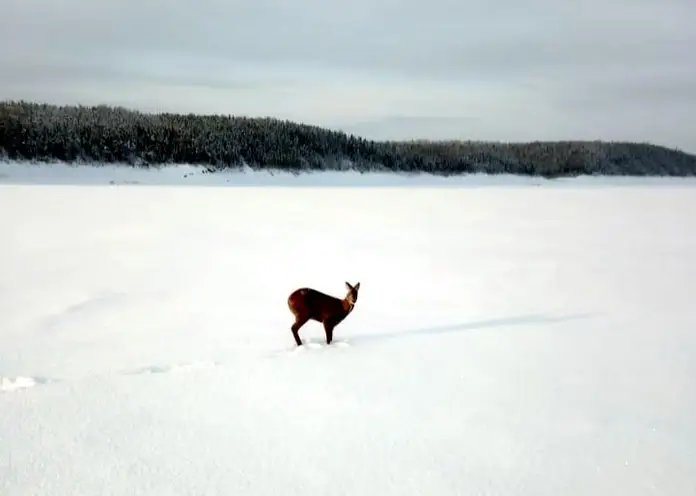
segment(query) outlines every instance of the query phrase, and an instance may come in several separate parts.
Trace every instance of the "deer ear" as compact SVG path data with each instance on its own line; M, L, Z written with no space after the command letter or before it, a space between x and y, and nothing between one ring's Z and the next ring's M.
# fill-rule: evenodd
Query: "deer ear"
M352 288L356 290L356 291L359 290L360 286L360 282L359 282Z
M345 284L347 288L347 289L352 290L353 288L350 283L346 281Z

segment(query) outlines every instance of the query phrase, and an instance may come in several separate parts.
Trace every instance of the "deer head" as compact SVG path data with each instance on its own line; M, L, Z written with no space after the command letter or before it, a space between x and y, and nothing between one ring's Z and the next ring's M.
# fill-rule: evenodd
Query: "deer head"
M354 306L357 301L358 297L358 293L360 286L360 282L354 285L354 286L347 282L345 282L348 292L345 298L350 305Z

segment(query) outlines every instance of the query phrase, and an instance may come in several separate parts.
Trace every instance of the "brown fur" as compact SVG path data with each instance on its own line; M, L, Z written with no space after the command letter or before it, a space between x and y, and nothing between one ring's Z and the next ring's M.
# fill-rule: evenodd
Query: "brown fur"
M340 299L310 288L300 288L291 293L288 298L288 307L295 317L295 321L291 328L297 347L302 345L299 335L300 328L311 319L323 324L327 344L331 344L333 337L333 329L351 313L357 300L360 282L354 286L346 282L348 292L344 298Z

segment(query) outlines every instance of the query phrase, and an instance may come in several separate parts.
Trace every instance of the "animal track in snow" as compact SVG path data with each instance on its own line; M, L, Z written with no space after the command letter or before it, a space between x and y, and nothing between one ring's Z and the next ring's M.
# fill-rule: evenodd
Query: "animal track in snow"
M193 362L186 362L178 364L166 365L156 365L148 366L136 369L127 373L130 375L171 373L182 372L186 372L194 370L207 369L215 367L219 365L219 363L212 361L197 361Z
M318 352L329 352L333 349L343 349L352 347L351 342L340 340L334 340L331 344L327 345L324 341L315 341L307 340L300 346L291 345L286 348L271 353L270 357L285 356L295 356L299 354Z
M306 349L314 350L323 349L331 349L332 347L337 348L346 348L351 346L349 342L345 341L334 340L332 343L327 345L325 342L315 342L309 341L303 346L306 346ZM302 349L302 347L298 347L298 349Z
M120 305L127 301L127 294L120 292L105 292L92 295L74 303L67 305L58 312L48 315L43 320L42 325L44 329L51 330L67 322L70 322L70 318L77 316L83 317L88 316L99 316L113 307Z

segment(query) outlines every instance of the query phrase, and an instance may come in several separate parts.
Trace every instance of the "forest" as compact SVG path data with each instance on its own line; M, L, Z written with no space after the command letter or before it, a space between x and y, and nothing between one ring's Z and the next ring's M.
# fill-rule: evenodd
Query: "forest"
M0 159L22 161L61 161L69 163L117 163L141 167L188 164L205 166L208 172L244 166L254 169L275 169L299 173L324 170L389 171L407 173L421 172L446 176L472 173L529 175L549 178L582 175L666 176L696 176L696 155L648 143L593 141L539 141L519 143L468 141L376 141L334 130L280 119L237 116L164 113L145 113L120 107L98 106L63 106L21 101L0 101Z

